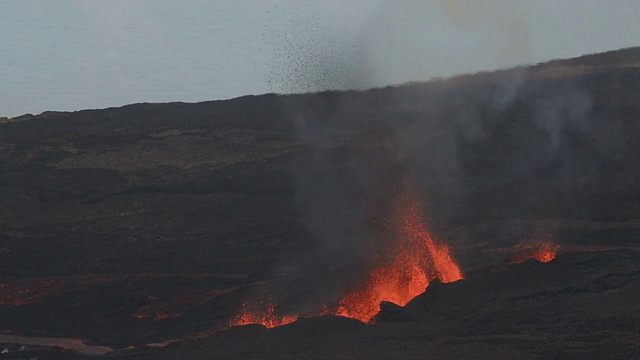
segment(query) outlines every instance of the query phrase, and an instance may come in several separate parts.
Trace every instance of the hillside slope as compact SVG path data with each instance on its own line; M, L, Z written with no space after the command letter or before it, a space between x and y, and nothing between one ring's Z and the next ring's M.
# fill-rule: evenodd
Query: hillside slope
M373 90L280 96L274 94L192 104L139 104L110 109L28 115L0 123L0 312L3 329L30 336L88 338L101 345L122 348L132 345L141 349L109 356L212 358L257 358L275 353L294 358L309 355L346 359L361 354L373 359L425 354L494 356L577 357L627 356L638 343L640 309L633 299L638 283L637 253L640 222L640 50L635 48L497 72L465 75L446 80ZM395 197L409 194L424 208L425 220L433 237L448 243L467 280L434 286L403 309L387 306L379 316L379 326L368 327L350 320L327 317L308 319L269 331L251 327L211 333L226 327L244 301L274 293L283 312L303 312L334 301L341 288L355 281L387 244ZM521 245L542 241L560 245L558 258L549 264L505 265ZM139 347L176 338L186 340L157 351ZM540 281L558 276L552 285Z

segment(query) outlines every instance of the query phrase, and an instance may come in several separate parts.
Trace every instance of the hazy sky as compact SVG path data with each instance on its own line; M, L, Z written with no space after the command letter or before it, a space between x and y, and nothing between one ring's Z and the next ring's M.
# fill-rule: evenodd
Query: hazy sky
M303 0L102 0L0 0L0 116L13 116L50 110L73 110L123 105L138 102L198 101L272 92L296 92L340 88L366 88L485 70L640 45L640 1L630 0L328 0L321 1Z

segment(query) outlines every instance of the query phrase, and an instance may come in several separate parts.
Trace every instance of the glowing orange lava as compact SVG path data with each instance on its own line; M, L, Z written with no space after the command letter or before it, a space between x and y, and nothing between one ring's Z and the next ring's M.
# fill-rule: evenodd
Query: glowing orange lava
M347 294L340 302L335 314L341 316L352 318L368 323L379 311L381 302L386 301L403 306L416 296L424 292L429 284L429 278L423 267L419 265L420 259L416 256L406 256L410 254L401 254L391 264L374 269L365 280L363 286Z
M406 204L401 207L398 215L399 221L400 239L396 256L383 265L373 270L364 281L364 285L347 294L340 302L336 315L353 318L365 322L371 322L373 317L379 312L381 302L385 301L404 306L415 297L424 292L432 279L437 278L444 283L454 282L463 278L462 272L451 255L448 246L444 244L438 244L433 240L421 218L422 214L416 203L405 199Z
M427 260L430 260L432 269L435 270L436 277L444 283L454 282L463 278L462 272L450 253L449 247L445 244L437 244L428 232L425 225L421 220L422 215L417 204L412 202L405 209L403 216L404 232L408 234L415 242L422 245L422 250L426 250Z
M250 308L248 304L243 304L243 309L242 314L233 319L229 325L230 327L237 326L255 324L259 324L264 326L267 328L271 328L288 324L297 320L299 316L293 315L288 315L280 316L275 313L275 308L272 302L268 302L266 309L262 309Z
M548 263L556 258L559 247L558 245L554 245L548 242L545 242L536 247L531 246L527 246L523 247L525 249L524 252L518 254L513 257L511 261L512 264L516 264L521 263L529 259L534 259L543 263Z
M378 312L383 301L390 302L403 306L426 290L431 280L438 278L444 283L454 282L463 278L463 274L453 258L447 245L436 243L426 229L419 206L404 197L398 206L396 230L390 248L377 260L381 265L376 266L355 286L347 291L336 306L323 306L321 310L308 316L335 315L347 317L370 323ZM230 326L253 324L261 324L269 328L286 324L297 320L298 316L276 316L273 303L269 302L266 310L256 311L244 305L242 313L231 322Z

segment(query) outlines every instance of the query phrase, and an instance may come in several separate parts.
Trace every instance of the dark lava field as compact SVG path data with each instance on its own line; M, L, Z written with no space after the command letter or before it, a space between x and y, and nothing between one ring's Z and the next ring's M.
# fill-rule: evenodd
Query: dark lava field
M248 96L230 100L198 103L137 104L111 109L45 113L0 120L0 359L36 358L79 359L415 359L431 358L526 359L640 359L640 47L517 68L364 91L331 91L313 94ZM427 274L427 289L403 307L386 300L369 323L336 315L345 292L366 287L369 276L389 264L389 252L401 251L395 224L400 198L420 208L420 217L436 245L449 250L464 279L447 281L438 270ZM250 306L270 306L276 317L295 315L299 320L268 329L261 325L229 326ZM547 259L534 255L546 245L554 251ZM64 344L61 339L79 339L74 345Z

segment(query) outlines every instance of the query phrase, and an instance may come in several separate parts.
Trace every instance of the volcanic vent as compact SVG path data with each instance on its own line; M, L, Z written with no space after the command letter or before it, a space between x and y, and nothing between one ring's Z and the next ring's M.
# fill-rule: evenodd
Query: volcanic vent
M272 298L260 301L258 307L244 303L240 314L230 322L230 326L253 324L260 324L268 328L284 325L303 317L325 315L336 315L355 319L370 324L378 312L382 302L390 302L403 306L416 296L424 292L431 280L438 279L444 283L454 282L463 278L463 274L451 253L448 245L435 241L429 233L423 220L423 213L418 203L407 195L398 197L394 216L392 234L381 255L374 258L369 265L371 269L356 281L345 288L340 299L332 304L325 304L318 310L309 314L279 316L275 310L276 304Z

